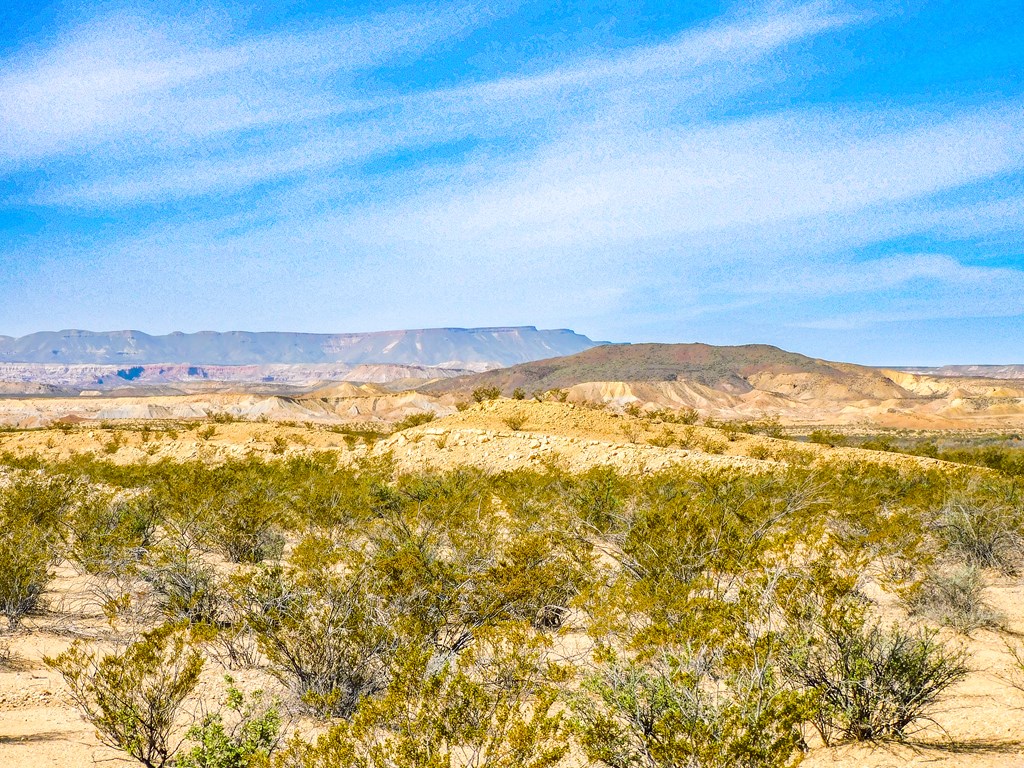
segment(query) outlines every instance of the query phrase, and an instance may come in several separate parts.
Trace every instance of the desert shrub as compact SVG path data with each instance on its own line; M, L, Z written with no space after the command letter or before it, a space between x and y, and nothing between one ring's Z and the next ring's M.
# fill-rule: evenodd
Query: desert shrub
M526 396L525 390L521 387L516 387L513 391L512 395L512 399L517 400L524 400Z
M583 522L601 532L606 532L622 521L629 483L610 467L596 467L580 474L563 480L561 496L563 502Z
M486 401L495 400L501 397L501 390L496 386L482 386L472 390L472 398L475 402L480 403Z
M819 707L812 720L827 745L837 736L858 741L904 740L917 722L928 719L928 712L947 688L964 678L968 672L963 651L947 649L930 630L911 632L897 626L886 628L868 621L861 609L840 608L818 618L813 628L794 644L790 668L791 679L805 690L819 693Z
M516 413L505 417L502 419L502 423L511 430L517 431L523 428L527 421L526 415L522 413Z
M634 444L638 443L640 438L641 430L640 426L636 422L628 421L620 425L620 431L623 436L629 443Z
M720 430L729 442L736 442L744 432L739 423L732 421L722 423Z
M562 717L556 709L557 684L563 682L567 671L551 663L548 645L518 626L497 628L481 636L475 647L439 666L427 650L411 648L397 668L394 679L381 697L364 701L351 720L335 724L312 745L297 738L289 745L280 763L283 768L393 768L553 768L568 751Z
M688 425L694 425L698 422L700 417L699 412L692 408L688 407L685 407L678 410L674 415L672 420L679 424Z
M700 441L699 446L702 451L709 454L718 455L725 453L726 445L720 440L718 440L713 437L708 436Z
M212 534L214 543L234 563L258 563L264 560L280 558L286 541L280 530L284 522L283 500L279 498L272 484L255 481L245 487L236 488L218 509Z
M321 716L350 717L363 697L382 691L389 681L389 669L399 642L394 631L395 621L383 604L366 591L358 574L343 577L323 567L309 570L273 568L261 570L259 579L251 582L250 609L246 618L256 633L260 649L269 661L271 670L309 711Z
M921 441L913 445L909 452L915 455L931 458L940 458L940 450L938 446L934 441L928 440Z
M126 441L123 433L119 430L115 430L108 441L102 444L102 449L105 454L114 454L124 445Z
M48 476L24 476L13 479L0 493L0 512L6 519L17 518L24 519L45 530L58 530L65 524L68 516L80 499L83 491L80 484L68 477Z
M741 425L742 431L752 434L759 434L778 439L784 438L782 426L777 416L771 416L757 420L746 422Z
M175 768L269 768L270 760L281 740L281 727L280 702L266 701L262 691L256 691L247 698L235 685L231 676L225 678L227 686L226 698L218 710L204 716L203 720L186 731L186 738L196 744L174 761Z
M22 478L14 481L0 492L0 611L7 619L11 630L18 628L25 616L38 609L44 593L53 576L51 569L60 559L64 548L63 527L74 500L75 488L65 481L34 478Z
M899 449L895 442L888 436L876 436L861 441L859 447L866 450L870 450L888 452L898 452Z
M948 574L929 569L924 578L907 594L906 603L910 612L952 627L960 632L967 633L979 628L1000 626L1002 616L985 602L983 597L984 581L976 567L967 567Z
M98 495L82 504L72 517L73 540L68 555L85 571L94 575L113 576L122 574L134 568L153 541L158 521L154 500L148 495L129 497L119 495Z
M659 647L669 641L683 646L695 638L710 645L726 644L736 633L742 634L761 602L756 585L760 574L773 565L777 556L791 550L795 538L812 529L808 524L819 503L816 485L800 475L748 476L724 470L691 475L671 470L646 480L626 509L619 532L613 531L606 552L618 561L620 572L618 580L621 630L632 632L634 647Z
M215 570L190 550L165 545L153 550L141 573L144 580L150 584L157 598L157 608L167 619L194 624L217 625L220 620L222 605L222 592Z
M482 572L475 578L472 590L467 590L464 598L469 605L468 618L474 625L511 620L526 621L541 629L559 628L568 614L569 604L589 580L592 569L588 553L568 542L555 540L549 531L520 532L506 544L493 565Z
M967 563L986 568L995 568L1006 574L1018 573L1024 553L1024 522L1019 508L1014 504L985 493L977 492L971 494L960 494L949 500L939 513L936 525L948 551Z
M772 768L797 765L802 756L797 748L802 742L799 727L809 714L808 698L779 686L771 666L738 670L723 678L713 677L704 663L668 653L648 662L608 663L584 683L584 692L572 699L573 725L585 753L592 761L614 768L679 768L692 766L702 768Z
M655 447L666 448L670 447L677 442L675 435L668 427L664 427L660 434L655 436L656 437L649 438L648 442Z
M808 436L808 441L812 443L823 445L830 447L839 447L847 445L847 437L841 433L831 430L819 429L811 432Z
M34 524L29 520L17 517L0 518L0 612L6 617L11 630L17 629L24 617L37 609L44 593L53 576L51 569L59 559L59 539L50 531Z
M104 744L122 751L149 768L159 768L172 763L182 741L174 739L176 721L187 699L197 685L203 664L201 655L190 647L184 636L165 626L151 631L122 651L99 656L89 650L79 641L55 658L46 658L46 663L61 674L67 682L71 697L84 716L95 728L100 739Z
M398 432L407 429L429 423L435 419L435 413L427 411L423 413L413 414L406 416L395 424L394 431Z
M752 458L760 460L766 460L772 458L772 452L768 445L762 443L758 443L751 446L748 451L748 455Z

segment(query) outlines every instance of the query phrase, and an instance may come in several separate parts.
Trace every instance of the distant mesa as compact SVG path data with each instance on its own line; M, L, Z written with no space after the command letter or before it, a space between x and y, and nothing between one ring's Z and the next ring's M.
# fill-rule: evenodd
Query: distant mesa
M95 332L78 330L34 333L20 338L0 337L0 394L76 394L82 390L117 393L174 394L220 391L292 394L343 381L393 384L402 389L431 380L494 369L534 360L574 354L601 344L568 329L542 330L531 327L517 327L420 329L353 334L328 334L228 332L173 333L159 337L136 331Z
M416 329L365 333L319 334L280 332L207 332L152 335L132 330L104 332L73 330L35 333L18 338L0 336L0 363L92 364L118 366L116 375L127 382L143 376L138 366L156 364L189 364L189 376L205 376L200 366L343 363L353 365L366 363L433 366L482 370L577 353L601 344L567 329L541 330L531 326L516 327Z

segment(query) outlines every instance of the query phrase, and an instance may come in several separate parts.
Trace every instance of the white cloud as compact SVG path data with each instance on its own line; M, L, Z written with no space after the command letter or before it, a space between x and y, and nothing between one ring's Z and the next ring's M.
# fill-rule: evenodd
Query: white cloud
M330 23L314 31L292 31L239 40L210 40L207 31L185 22L161 25L130 15L109 16L77 29L50 50L19 54L1 63L0 92L0 168L60 155L72 155L109 142L111 160L127 147L151 151L167 142L178 143L245 128L298 122L336 112L340 108L322 82L328 74L374 68L401 54L420 51L431 44L463 33L494 15L474 5L422 6L420 10L398 10L347 23Z
M469 246L508 250L543 246L586 248L750 228L755 230L804 219L813 227L821 217L931 195L1024 167L1024 110L1015 104L956 116L936 124L912 115L877 112L836 116L821 112L794 112L694 127L623 131L621 124L608 121L571 133L527 160L495 167L488 178L451 190L446 185L400 204L371 209L351 226L353 235L381 245L394 240L434 248ZM896 126L905 125L874 134L864 131L868 125Z
M197 158L176 150L171 158L146 159L141 168L123 167L108 169L97 179L45 187L30 195L34 204L106 206L180 198L243 189L259 183L357 163L393 152L420 148L466 138L481 140L501 138L515 149L524 135L539 134L541 141L572 125L602 119L646 120L684 104L727 98L757 81L758 63L787 45L854 22L859 17L831 12L818 2L769 15L736 18L695 31L687 31L666 42L575 62L544 72L397 96L376 97L347 91L306 93L309 83L304 83L297 98L286 86L290 74L275 87L279 73L265 73L269 93L243 99L249 111L237 115L231 104L204 103L215 98L202 90L174 108L185 115L183 123L214 132L246 127L288 119L313 123L307 128L276 132L265 142L212 155L200 146ZM243 69L262 66L284 69L283 61L324 60L322 33L312 42L292 41L223 49L208 66ZM381 51L366 50L355 56L344 43L338 55L364 67ZM190 110L219 115L217 126L187 118ZM133 128L150 139L153 127L142 121ZM163 130L171 122L161 117Z

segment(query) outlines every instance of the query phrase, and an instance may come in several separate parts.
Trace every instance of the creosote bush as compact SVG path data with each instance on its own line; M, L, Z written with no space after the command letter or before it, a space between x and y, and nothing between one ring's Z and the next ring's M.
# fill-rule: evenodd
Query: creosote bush
M346 578L324 568L305 573L297 569L284 570L278 567L257 572L249 585L247 623L253 628L260 649L271 664L271 671L295 693L297 699L311 712L319 716L350 717L363 698L384 690L389 680L390 665L400 644L395 629L396 619L382 603L364 589L364 583L358 576Z
M862 608L845 605L833 609L818 618L809 632L794 643L789 670L792 680L807 691L816 691L820 697L818 709L812 720L827 745L838 736L857 741L903 740L928 717L929 710L948 688L965 677L968 671L963 651L946 648L934 632L926 630L909 631L898 626L886 628L867 619Z
M737 670L725 678L714 678L705 663L669 653L647 662L622 663L612 660L584 683L584 693L573 697L574 729L587 756L598 764L616 768L672 768L694 766L701 768L780 768L797 765L802 756L798 748L802 742L799 726L809 717L810 697L780 687L770 666Z
M173 546L155 548L142 571L142 578L150 584L156 595L156 606L166 619L198 625L216 625L220 621L222 602L221 590L215 569L190 550Z
M99 655L78 641L56 658L46 658L47 665L61 673L67 683L71 697L83 715L96 729L99 738L104 744L123 751L148 768L160 768L171 765L183 739L176 736L176 722L187 699L198 683L203 661L198 651L190 649L186 637L169 626L164 626L146 633L122 651Z
M514 431L517 431L523 428L527 422L527 416L522 413L516 413L503 418L502 422L505 426Z
M93 575L116 577L133 571L148 549L154 543L158 515L153 498L146 494L126 498L123 494L111 496L103 494L82 503L72 518L73 538L68 555L84 570Z
M1008 575L1016 574L1024 561L1024 508L1013 486L988 489L982 488L955 495L943 507L938 517L937 528L950 553L969 564L984 568L995 568Z
M475 645L458 656L440 664L425 648L411 648L404 654L386 691L378 698L367 700L349 721L338 722L312 744L296 737L286 748L279 768L393 768L554 768L568 752L563 717L556 706L559 684L565 681L565 671L550 659L549 643L521 625L512 624L494 628L483 634Z
M65 524L74 502L74 486L65 480L29 477L16 479L0 491L0 612L6 617L10 629L17 629L25 617L39 608L45 591L53 576L51 568L62 558L65 545Z
M1 491L0 512L44 544L39 591L65 554L99 583L127 583L145 605L136 628L163 618L190 632L145 637L141 649L99 655L78 644L58 664L96 719L127 723L117 700L99 695L115 684L189 697L150 676L172 668L187 684L195 647L235 668L259 665L285 685L292 705L330 720L313 741L295 740L271 756L269 709L232 696L223 711L200 720L184 749L149 750L151 760L190 766L278 763L274 768L528 766L567 765L566 748L601 765L654 767L787 766L800 759L802 725L814 724L826 739L903 739L935 715L934 704L964 673L963 659L933 634L879 624L856 586L869 578L894 595L937 585L934 573L1013 564L1019 510L1017 479L972 480L969 472L825 460L826 452L806 450L796 460L747 471L678 466L627 475L606 466L575 474L557 465L496 473L471 470L400 472L387 456L340 465L338 454L307 454L206 465L196 462L117 465L92 455L46 466L39 457L2 457L13 471L60 474L56 495L35 475L41 493ZM672 427L673 415L658 413L630 420L650 443L674 434L695 447L707 432L694 426ZM953 606L972 606L981 581L966 579L951 592ZM33 550L20 544L0 553L9 560ZM184 737L188 717L177 717L171 736ZM114 731L123 744L139 753L141 742ZM597 652L579 652L581 632ZM771 441L774 458L794 458ZM736 426L738 440L754 426Z
M501 397L501 389L495 386L482 386L472 390L472 399L478 403L497 399Z
M436 415L432 412L425 412L410 415L405 417L396 423L393 430L397 432L407 429L429 423L435 419Z

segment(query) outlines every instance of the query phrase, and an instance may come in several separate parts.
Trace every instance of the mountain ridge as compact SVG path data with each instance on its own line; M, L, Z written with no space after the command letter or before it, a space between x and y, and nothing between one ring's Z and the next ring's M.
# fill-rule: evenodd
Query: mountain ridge
M326 334L267 331L207 331L153 335L137 330L100 331L73 329L38 332L19 337L0 336L0 363L106 364L123 366L166 364L231 365L346 363L351 365L383 363L481 369L507 366L542 358L570 355L601 344L569 329L538 329L534 326L497 326L477 328L437 328Z

